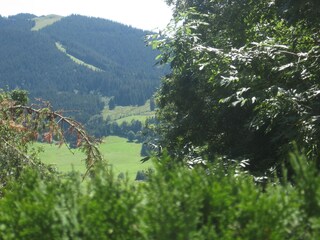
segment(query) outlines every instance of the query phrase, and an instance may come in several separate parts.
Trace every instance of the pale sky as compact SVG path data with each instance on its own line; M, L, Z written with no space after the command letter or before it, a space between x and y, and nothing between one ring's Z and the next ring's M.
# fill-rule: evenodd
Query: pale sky
M170 9L163 0L0 0L0 15L5 16L14 15L20 13L31 13L38 16L51 14L55 14L65 16L72 14L81 14L81 15L97 17L108 19L138 28L146 30L156 30L164 28L169 22L171 18L171 11Z

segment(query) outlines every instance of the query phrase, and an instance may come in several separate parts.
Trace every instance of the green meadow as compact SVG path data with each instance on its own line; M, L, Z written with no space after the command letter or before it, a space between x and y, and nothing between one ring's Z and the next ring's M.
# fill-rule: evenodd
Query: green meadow
M134 180L138 171L145 170L152 167L152 162L141 163L141 158L140 153L142 144L140 143L130 142L125 138L114 136L110 136L103 139L102 143L99 146L100 150L102 153L108 164L113 170L116 175L122 173L128 176L130 180ZM85 154L77 149L70 149L65 145L59 146L54 144L40 143L34 143L34 146L43 150L39 154L40 160L46 164L54 166L59 171L65 173L72 171L72 170L83 173L86 171L85 162ZM113 110L105 109L102 116L120 124L125 121L127 122L131 122L131 120L138 120L144 122L149 117L154 116L155 112L150 110L150 103L148 100L144 106L118 106Z
M143 158L140 155L141 145L140 143L128 142L127 139L114 136L110 136L105 138L99 147L106 160L117 176L121 173L127 174L130 180L134 180L136 176L137 171L142 170L146 170L152 166L152 162L141 163L139 159ZM53 144L39 143L35 143L34 146L39 147L43 150L39 155L40 158L44 163L52 165L59 171L66 173L73 170L84 173L86 169L84 160L85 156L82 152L76 149L71 150L66 146L64 145L60 147Z
M104 119L108 119L107 118L120 124L125 121L127 122L131 122L133 120L138 120L144 123L147 118L154 117L155 113L155 111L150 111L150 100L148 100L144 105L140 106L116 106L115 109L111 110L107 107L103 110L102 114Z

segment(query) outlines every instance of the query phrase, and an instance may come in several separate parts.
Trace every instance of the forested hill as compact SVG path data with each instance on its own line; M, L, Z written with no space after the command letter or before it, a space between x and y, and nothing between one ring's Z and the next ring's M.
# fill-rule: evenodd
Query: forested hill
M147 47L144 40L145 36L151 33L111 21L103 19L73 15L62 18L50 25L35 30L36 19L46 21L46 16L39 17L29 14L19 14L5 18L0 16L0 88L20 88L28 90L32 98L36 97L50 100L55 107L71 110L82 110L88 115L86 119L91 115L96 114L102 107L99 96L114 97L116 105L140 105L150 98L158 86L164 70L154 66L155 58L158 53Z

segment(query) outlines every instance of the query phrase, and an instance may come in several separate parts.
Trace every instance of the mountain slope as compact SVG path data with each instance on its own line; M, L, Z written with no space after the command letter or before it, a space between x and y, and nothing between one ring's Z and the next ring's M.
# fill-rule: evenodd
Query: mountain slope
M144 36L151 33L147 32L115 23L115 22L97 18L90 18L77 15L73 15L64 18L60 21L50 26L46 27L43 31L67 47L69 53L83 60L94 65L98 63L100 64L100 68L107 70L109 69L111 65L121 71L147 72L154 75L157 74L153 66L155 53L146 48L144 41Z
M7 18L0 17L0 88L22 88L28 90L32 97L42 98L51 101L55 107L70 110L76 110L78 117L85 122L91 116L102 111L103 105L100 100L100 96L113 97L116 105L141 105L150 98L159 84L160 78L165 71L154 67L154 59L157 53L146 47L144 41L144 36L149 33L147 32L107 20L74 15L60 19L35 31L31 31L35 26L35 19L40 19L30 14L20 14ZM88 65L101 69L101 72L88 67ZM63 46L64 51L59 50L57 46ZM73 60L78 58L78 62Z

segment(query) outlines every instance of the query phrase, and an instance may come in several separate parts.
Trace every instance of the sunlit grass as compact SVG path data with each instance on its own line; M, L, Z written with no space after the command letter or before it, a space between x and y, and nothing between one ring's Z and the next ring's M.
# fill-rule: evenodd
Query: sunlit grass
M133 120L138 120L144 123L146 119L155 115L155 111L150 111L150 102L149 100L142 106L116 106L114 110L110 110L106 107L103 111L102 114L104 119L108 119L112 121L116 121L119 125L120 124L125 121L130 122Z
M117 177L121 173L128 174L129 180L134 180L136 176L137 171L142 170L146 170L152 166L152 162L142 163L140 162L141 156L140 157L141 143L136 143L128 142L127 139L114 136L111 136L104 139L103 143L99 146L102 153L107 161L109 165L113 170ZM50 164L56 167L58 171L66 173L73 170L84 173L86 169L84 160L85 156L81 151L72 149L72 153L65 145L59 147L56 145L41 143L36 143L35 146L43 148L44 152L40 153L40 157L41 161L47 164Z

